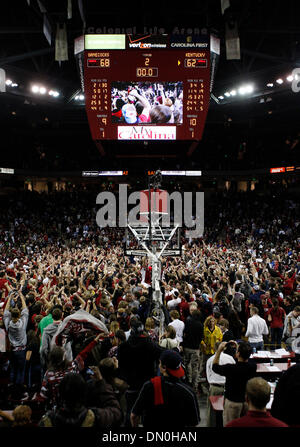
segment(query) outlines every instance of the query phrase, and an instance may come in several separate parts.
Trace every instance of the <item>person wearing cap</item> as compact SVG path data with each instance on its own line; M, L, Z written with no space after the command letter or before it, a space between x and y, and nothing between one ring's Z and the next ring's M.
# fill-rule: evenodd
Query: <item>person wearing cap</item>
M264 350L264 341L263 336L267 336L269 334L269 330L265 320L259 316L259 310L255 307L250 307L250 317L247 322L247 330L245 336L248 337L248 341L251 347L257 350Z
M150 427L154 429L170 427L182 428L187 427L194 427L198 425L200 421L200 416L199 407L196 395L192 389L181 380L186 375L182 363L182 359L179 353L171 350L166 350L160 355L159 367L161 375L153 378L144 383L139 395L133 406L130 417L132 427L137 427L141 421L143 427Z

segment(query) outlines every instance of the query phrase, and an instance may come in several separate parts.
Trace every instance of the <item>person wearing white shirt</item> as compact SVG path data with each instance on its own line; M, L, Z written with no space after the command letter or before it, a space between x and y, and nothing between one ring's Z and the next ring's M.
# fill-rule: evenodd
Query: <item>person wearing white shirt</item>
M176 332L176 338L180 344L183 340L183 333L185 325L180 319L179 321L179 312L176 310L172 310L170 313L171 320L172 320L170 324L169 322L169 326L173 326Z
M286 315L284 325L283 336L285 339L285 343L289 351L291 348L292 343L299 334L300 336L300 306L295 306L295 307L291 312Z
M259 311L256 307L251 307L250 312L251 317L248 319L247 326L247 330L245 336L248 337L248 341L252 348L256 348L256 350L264 350L264 341L263 336L268 335L269 331L265 320L258 315Z
M182 303L181 302L181 298L179 297L171 299L167 303L167 307L169 310L173 310L177 308L178 304Z
M207 379L209 386L209 391L207 402L207 427L216 427L216 413L213 409L209 399L209 396L218 396L224 394L225 384L226 378L216 373L212 370L212 366L215 356L215 354L207 360L206 367L206 373ZM234 364L235 362L234 356L236 351L236 343L228 342L224 352L221 353L219 363L221 365L230 364ZM219 345L219 343L216 344Z

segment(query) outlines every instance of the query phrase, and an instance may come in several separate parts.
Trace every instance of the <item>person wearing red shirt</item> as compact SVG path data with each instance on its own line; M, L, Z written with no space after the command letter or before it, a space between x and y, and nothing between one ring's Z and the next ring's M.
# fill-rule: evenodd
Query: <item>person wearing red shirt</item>
M294 284L296 280L296 272L295 270L293 274L287 274L284 276L279 273L278 274L281 279L284 280L283 288L284 290L284 294L285 296L289 296L292 292L294 288Z
M288 425L280 420L274 417L267 411L266 407L270 399L271 389L267 381L260 377L255 377L247 381L246 390L246 401L248 405L248 411L245 416L233 420L227 423L225 427L288 427Z
M279 301L275 298L273 301L272 306L267 315L268 321L270 325L271 339L271 349L273 350L281 348L281 343L283 332L285 318L286 314L283 308L279 306Z
M16 276L15 271L11 268L7 268L6 272L8 276L13 277L11 278L16 278Z
M178 310L180 315L180 319L184 322L185 322L190 313L189 310L189 303L187 300L189 299L189 295L187 294L185 294L181 296L181 301L178 305Z
M4 271L1 272L0 273L0 299L1 297L1 292L2 294L4 290L4 297L7 297L8 293L8 291L5 284L10 285L10 281L8 280Z
M268 322L268 315L269 311L272 306L272 301L265 296L267 295L261 295L261 304L264 312L262 317L266 320L267 324Z

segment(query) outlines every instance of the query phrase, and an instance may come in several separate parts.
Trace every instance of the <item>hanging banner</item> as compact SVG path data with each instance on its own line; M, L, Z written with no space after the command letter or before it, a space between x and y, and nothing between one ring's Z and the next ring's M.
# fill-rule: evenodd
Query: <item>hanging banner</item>
M0 69L0 92L6 92L6 74L4 69Z
M220 39L216 36L212 34L211 33L210 40L210 53L211 57L210 74L210 92L212 93L215 77L216 79L216 73L219 60L220 56Z
M4 329L0 329L0 352L6 352L6 333Z
M43 16L43 32L50 46L51 46L52 40L52 29L47 17L45 13Z
M225 35L226 43L226 59L229 60L235 60L233 59L239 60L240 58L240 41L238 33L238 26L236 21L233 26L229 26L228 22L227 24L226 22L226 31Z
M83 5L82 0L78 0L78 6L80 14L83 24L83 25L84 30L86 25L86 20L85 18Z
M72 0L68 0L67 13L67 19L69 19L67 20L72 19Z
M47 11L42 1L41 0L37 0L37 2L39 6L41 13L43 13L43 14L47 12Z
M68 60L68 45L67 38L66 25L60 26L62 25L57 24L56 38L55 41L55 60L58 61L64 61Z
M221 5L222 15L224 15L225 10L230 7L230 0L221 0Z

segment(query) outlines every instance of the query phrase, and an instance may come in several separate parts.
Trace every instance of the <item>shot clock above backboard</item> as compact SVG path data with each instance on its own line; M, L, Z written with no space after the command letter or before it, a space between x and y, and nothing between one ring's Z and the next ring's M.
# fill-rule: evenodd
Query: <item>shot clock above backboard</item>
M94 34L82 36L82 51L77 51L77 55L81 53L82 75L86 109L93 140L151 140L155 141L184 140L201 140L208 110L210 94L210 48L208 35L185 36L179 35L152 35L138 36L118 34Z

